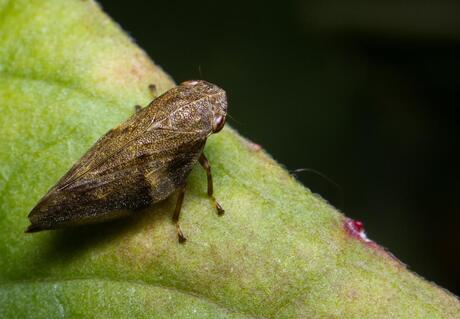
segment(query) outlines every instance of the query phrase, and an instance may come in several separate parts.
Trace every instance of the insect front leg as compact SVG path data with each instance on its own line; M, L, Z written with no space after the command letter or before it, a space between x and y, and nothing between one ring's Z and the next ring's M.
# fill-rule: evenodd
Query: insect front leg
M205 153L202 153L199 158L199 162L206 172L207 176L207 185L208 189L207 192L208 194L212 199L217 210L218 215L223 215L225 211L222 207L217 201L213 195L213 183L211 171L211 167L207 159L204 154Z
M179 224L179 218L182 206L183 201L185 194L186 184L184 184L184 186L179 189L176 202L176 205L173 217L173 222L174 222L176 226L176 230L178 237L178 239L180 243L184 243L186 240L186 238L183 233Z
M157 94L157 90L156 85L152 84L151 83L148 87L152 98L154 99L158 96ZM136 113L139 112L142 108L143 107L139 105L135 105L134 108Z
M156 99L155 98L158 96L156 85L152 84L149 85L149 90L151 94L152 98Z

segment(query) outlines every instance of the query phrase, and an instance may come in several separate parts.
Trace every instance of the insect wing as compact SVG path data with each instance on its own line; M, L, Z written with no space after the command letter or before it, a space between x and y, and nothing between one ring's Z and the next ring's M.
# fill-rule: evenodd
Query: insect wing
M147 170L160 170L162 166L166 165L170 157L181 151L179 146L202 140L206 138L205 132L198 130L190 130L174 127L170 122L171 116L181 110L194 101L187 97L187 93L181 87L173 89L156 99L147 107L138 112L125 122L110 131L97 142L70 170L49 192L74 189L84 185L89 186L88 181L92 180L94 185L98 185L97 179L105 175L115 177L131 171L130 175L136 176Z

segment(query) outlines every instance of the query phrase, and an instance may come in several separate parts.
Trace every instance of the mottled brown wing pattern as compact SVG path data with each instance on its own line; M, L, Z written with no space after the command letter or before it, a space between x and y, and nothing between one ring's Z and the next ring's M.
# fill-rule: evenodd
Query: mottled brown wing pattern
M195 139L205 139L209 133L209 126L200 117L201 123L197 123L190 121L179 126L176 118L183 119L186 114L190 119L190 113L196 112L194 102L191 95L180 87L176 87L156 99L147 107L134 114L131 118L117 127L111 130L96 143L71 169L57 184L52 190L56 190L65 189L82 176L96 169L104 166L106 162L115 157L125 160L126 156L120 156L120 152L123 152L125 148L135 146L141 144L145 141L151 142L158 138L160 139L150 148L153 149L160 144L161 140L166 138L164 132L170 138L174 138L173 133L188 135L195 135Z
M189 132L173 131L166 131L161 129L157 129L146 133L141 137L130 141L104 158L99 157L97 158L89 157L88 162L82 161L77 168L72 171L72 175L62 182L59 182L55 187L56 190L61 191L78 189L80 185L88 184L88 181L95 181L99 179L109 180L111 176L115 176L122 171L128 179L130 169L133 174L137 172L144 174L161 169L166 169L169 163L174 157L179 155L189 149L188 145L202 144L203 139L200 134L190 134Z

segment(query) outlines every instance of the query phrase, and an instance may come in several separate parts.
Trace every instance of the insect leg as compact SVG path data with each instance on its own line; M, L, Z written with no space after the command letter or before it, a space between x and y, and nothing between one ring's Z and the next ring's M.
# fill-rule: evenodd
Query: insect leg
M153 98L155 99L157 96L157 90L155 85L154 84L150 84L148 87L152 97ZM143 108L139 105L135 105L135 111L136 113L140 111Z
M153 98L156 98L157 96L157 89L155 85L154 84L150 84L149 87L149 89Z
M174 222L176 226L176 230L178 237L178 239L180 243L184 243L186 240L186 238L183 233L179 224L179 218L183 201L184 198L186 185L185 185L179 189L176 202L176 205L173 217L173 222Z
M199 158L199 162L206 172L207 176L207 183L208 191L207 189L208 194L212 199L213 200L217 210L218 214L218 215L222 215L225 212L221 205L218 203L213 195L213 184L211 171L211 167L207 159L204 154L205 153L202 153Z

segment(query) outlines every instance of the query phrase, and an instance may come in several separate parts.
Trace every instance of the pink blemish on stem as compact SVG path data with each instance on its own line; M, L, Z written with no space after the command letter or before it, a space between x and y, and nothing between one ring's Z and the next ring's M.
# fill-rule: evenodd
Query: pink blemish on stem
M349 234L353 237L367 243L371 243L372 242L367 236L365 232L363 223L361 221L355 220L349 218L345 220L345 229L346 229L348 234Z
M248 147L250 151L252 151L256 152L261 150L262 148L262 146L256 143L249 141L247 143L247 147Z
M346 231L350 236L363 242L369 247L373 248L378 252L385 256L390 258L398 267L406 267L403 263L387 250L368 238L365 232L363 223L360 221L347 218L344 223L344 227Z

